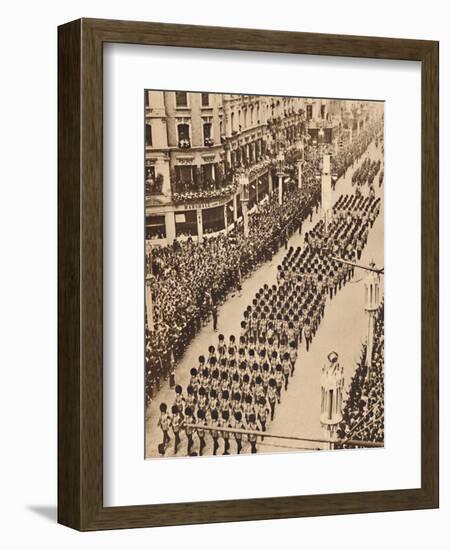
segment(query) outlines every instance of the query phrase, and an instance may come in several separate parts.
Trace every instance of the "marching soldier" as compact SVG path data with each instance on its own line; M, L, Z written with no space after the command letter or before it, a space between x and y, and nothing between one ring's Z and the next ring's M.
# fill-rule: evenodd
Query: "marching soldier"
M171 418L167 411L167 404L163 402L160 405L160 416L157 424L163 432L163 440L161 444L164 450L170 441L169 433L169 429L171 424Z
M251 448L251 453L254 454L257 452L256 445L257 440L257 436L254 434L248 434L248 441L250 442ZM247 428L251 431L255 431L258 429L257 427L255 414L252 413L249 418L249 422Z
M211 435L213 442L213 453L214 457L216 455L219 448L219 444L218 441L220 433L218 429L219 427L219 415L217 410L213 409L211 412L211 425L214 429L211 430Z
M222 431L222 437L224 441L224 450L223 455L229 455L230 444L229 442L230 432L226 431ZM230 421L229 410L223 410L222 412L222 416L221 427L230 428Z
M234 428L239 429L243 429L244 427L242 420L242 414L239 410L234 413L235 422L234 423ZM242 449L242 433L235 432L234 435L236 441L237 449L237 454L241 454L240 453Z
M274 378L270 378L267 393L267 398L269 403L271 416L271 421L273 421L274 417L276 400L277 400L276 380Z
M180 410L177 405L173 405L171 410L172 414L172 419L171 423L172 429L174 436L175 441L174 446L174 454L177 454L178 448L181 441L180 437L180 433L182 426L183 421L183 417Z
M205 443L205 431L203 428L199 427L197 429L197 435L199 439L199 456L203 456L203 450L206 444ZM205 411L203 410L198 410L197 413L197 422L200 426L204 426L205 424Z
M188 440L187 451L187 456L191 456L192 452L193 440L193 435L195 432L194 428L187 424L193 424L193 411L190 407L186 407L185 412L185 421L184 419L185 431Z

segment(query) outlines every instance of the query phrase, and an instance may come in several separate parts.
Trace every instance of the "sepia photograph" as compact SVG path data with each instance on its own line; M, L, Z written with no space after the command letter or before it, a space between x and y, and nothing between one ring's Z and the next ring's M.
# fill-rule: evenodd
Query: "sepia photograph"
M145 90L142 103L145 151L144 181L145 199L145 453L146 459L377 448L384 444L384 102L371 100L252 95L187 91Z

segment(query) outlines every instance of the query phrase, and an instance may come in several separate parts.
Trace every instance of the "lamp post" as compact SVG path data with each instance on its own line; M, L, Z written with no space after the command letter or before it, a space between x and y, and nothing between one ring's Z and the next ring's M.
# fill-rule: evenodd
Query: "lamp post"
M343 369L338 361L338 354L333 351L327 356L328 362L322 367L321 382L321 407L320 422L326 439L330 439L329 450L333 450L337 429L339 424L342 420L342 398L344 382Z
M284 167L285 157L283 151L282 153L281 149L277 156L277 166L278 188L278 201L280 205L283 203L283 187Z
M368 314L368 331L366 355L367 376L369 380L372 360L373 350L374 333L375 315L380 305L380 277L378 272L374 271L369 271L364 281L365 289L365 309ZM375 266L374 262L372 261L369 266L373 269Z
M245 173L241 173L239 177L240 195L243 217L244 233L244 237L247 238L249 234L248 210L249 192L249 178Z

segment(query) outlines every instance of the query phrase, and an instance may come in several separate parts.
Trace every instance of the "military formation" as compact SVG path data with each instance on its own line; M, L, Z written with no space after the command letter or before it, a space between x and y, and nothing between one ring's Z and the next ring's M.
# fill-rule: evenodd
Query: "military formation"
M327 226L322 219L304 236L304 247L289 248L277 270L277 284L261 287L243 313L240 336L219 334L217 341L210 345L207 354L198 356L198 365L191 367L189 384L183 389L179 384L174 389L172 403L161 403L159 424L164 438L159 446L159 453L178 455L183 437L187 442L187 456L203 455L209 438L213 455L247 452L256 453L270 422L274 417L296 368L301 368L301 353L307 353L325 313L326 305L354 276L354 267L350 264L359 259L367 241L368 234L380 211L380 198L357 195L340 195L333 208L333 219ZM339 257L349 262L340 262ZM174 440L173 449L171 445L172 436Z

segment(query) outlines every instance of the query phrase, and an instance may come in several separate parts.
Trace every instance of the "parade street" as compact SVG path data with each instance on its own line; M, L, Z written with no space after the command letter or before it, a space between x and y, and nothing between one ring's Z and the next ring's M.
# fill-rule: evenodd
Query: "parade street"
M324 317L307 353L304 341L300 346L294 375L290 381L288 391L282 391L281 404L277 405L274 420L268 423L267 433L319 439L325 436L320 424L321 389L320 384L322 365L326 362L328 353L335 351L339 356L339 361L344 370L344 395L361 354L361 348L367 337L368 324L364 306L364 278L367 272L357 268L351 281L342 287L333 300L327 298ZM242 292L230 294L218 312L218 332L213 331L212 321L202 328L186 350L176 369L176 383L187 387L190 369L197 364L199 355L206 354L208 346L217 342L218 334L239 336L242 314L256 292L265 284L275 284L277 268L287 251L282 247L270 262L262 265L242 282ZM383 250L384 231L383 186L374 188L377 196L381 197L381 210L368 234L368 239L359 263L367 267L372 260L378 268L384 267ZM160 403L165 402L170 406L174 399L167 379L147 410L146 437L146 456L157 457L161 431L157 427ZM383 161L381 147L372 142L366 152L353 167L348 169L346 175L338 180L334 191L333 202L341 195L354 193L355 189L352 185L352 174L367 156L373 161ZM326 448L326 444L314 442L288 441L266 438L258 443L258 452L285 452L291 449L313 449ZM313 216L312 221L307 220L303 223L302 236L297 232L289 239L288 247L302 247L304 235L324 216L320 208ZM186 456L186 439L182 438L177 456ZM212 454L211 441L208 437L203 454ZM173 456L173 440L167 446L165 456ZM363 195L368 193L367 185L361 188ZM244 445L243 452L249 452L248 446Z

